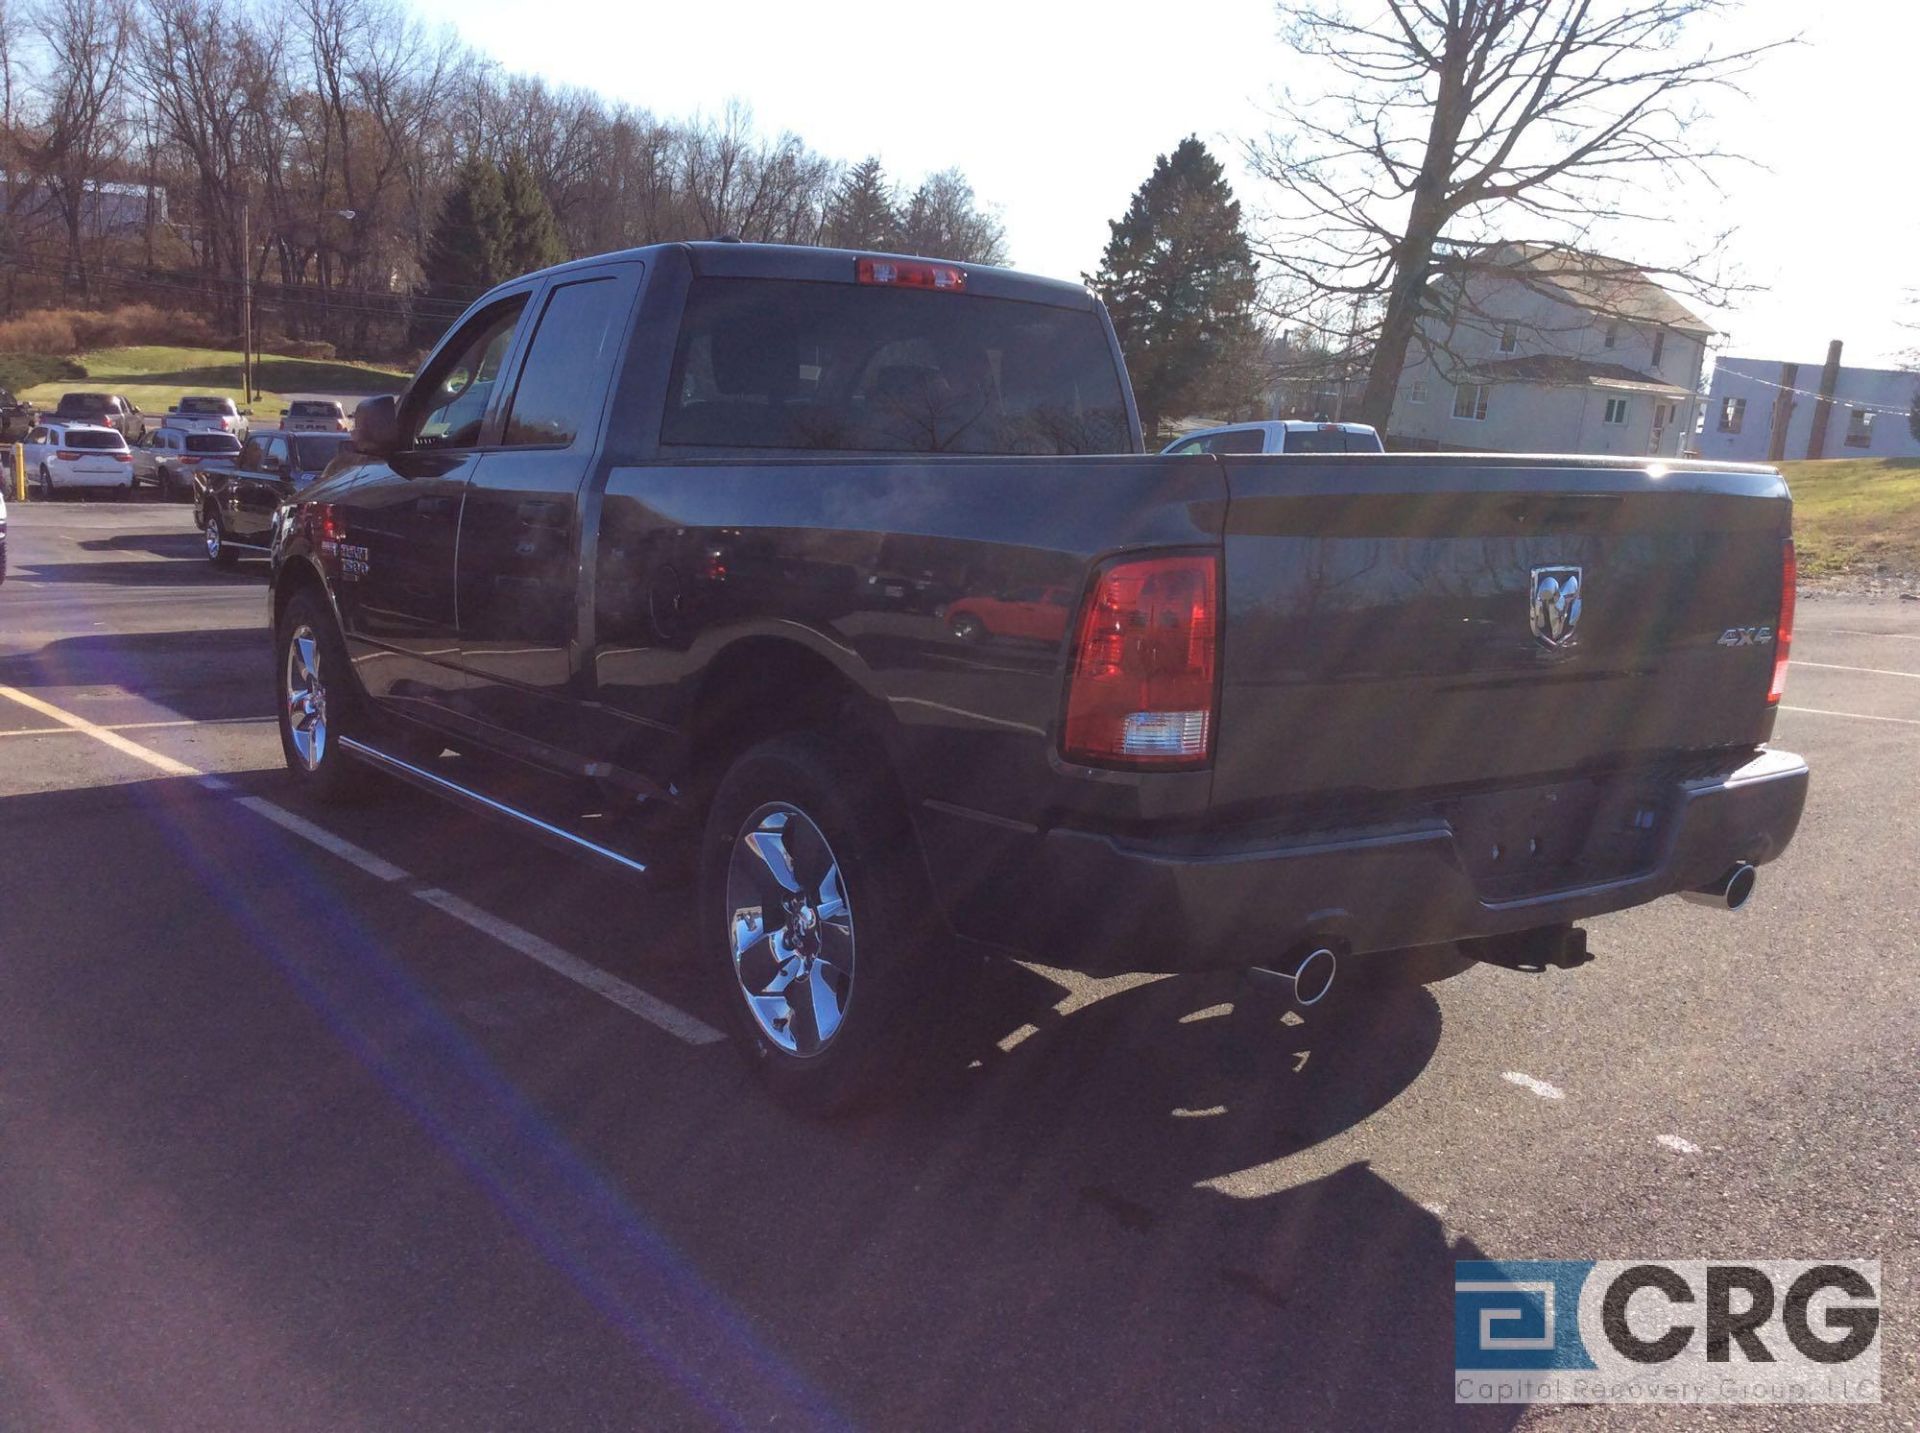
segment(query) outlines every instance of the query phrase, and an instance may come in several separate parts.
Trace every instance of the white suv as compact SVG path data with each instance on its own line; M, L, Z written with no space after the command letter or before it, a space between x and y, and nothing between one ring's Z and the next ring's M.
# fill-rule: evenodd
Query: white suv
M26 466L30 479L38 484L41 498L51 498L56 491L80 490L132 493L133 459L124 436L113 428L92 424L52 422L37 425L28 432L24 445Z

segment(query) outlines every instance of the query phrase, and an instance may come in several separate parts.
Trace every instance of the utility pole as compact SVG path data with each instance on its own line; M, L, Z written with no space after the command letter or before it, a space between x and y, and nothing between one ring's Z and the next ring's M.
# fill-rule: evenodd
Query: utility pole
M242 317L243 359L243 406L250 406L254 399L253 372L253 332L250 229L250 206L248 198L243 195L241 199Z

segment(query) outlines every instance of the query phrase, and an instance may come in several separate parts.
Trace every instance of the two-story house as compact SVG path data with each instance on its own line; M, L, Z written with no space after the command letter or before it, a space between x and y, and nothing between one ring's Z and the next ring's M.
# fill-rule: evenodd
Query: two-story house
M1432 289L1435 311L1421 321L1397 390L1389 434L1403 446L1492 451L1678 456L1686 450L1693 430L1707 342L1714 331L1642 270L1622 262L1543 246L1501 245L1454 260Z

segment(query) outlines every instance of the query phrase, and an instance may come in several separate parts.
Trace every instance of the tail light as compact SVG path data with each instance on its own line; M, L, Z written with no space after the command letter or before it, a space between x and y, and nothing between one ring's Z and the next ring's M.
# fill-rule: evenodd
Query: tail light
M1778 618L1775 625L1774 664L1768 699L1769 703L1777 703L1783 696L1796 606L1797 564L1793 540L1789 537L1782 544L1782 571Z
M856 261L856 278L859 283L956 292L965 290L966 270L954 265L923 262L861 258Z
M1211 759L1216 721L1220 574L1217 555L1182 555L1115 561L1098 571L1080 614L1070 661L1062 751L1068 760L1091 764L1154 768L1202 767Z
M117 452L113 454L116 461L130 464L133 458L129 452Z
M66 461L75 461L81 456L77 451L65 450L58 450L55 455L57 460Z

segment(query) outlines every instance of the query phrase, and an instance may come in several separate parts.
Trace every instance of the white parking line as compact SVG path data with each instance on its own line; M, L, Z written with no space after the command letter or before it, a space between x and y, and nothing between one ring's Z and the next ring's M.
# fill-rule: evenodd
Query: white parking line
M642 1019L689 1044L702 1045L724 1041L725 1035L693 1016L568 953L557 946L444 890L427 886L412 892L416 897L550 969L599 994Z
M457 920L606 999L688 1044L707 1045L727 1038L708 1024L521 928L443 890L424 886L411 893ZM196 777L203 788L217 794L231 794L231 783L131 741L110 730L8 686L0 685L0 695L171 776ZM239 796L236 803L383 881L390 883L414 879L404 869L261 797Z
M1855 673L1899 677L1914 680L1920 680L1920 673L1888 669L1881 669L1808 661L1796 660L1790 663L1791 667L1832 670Z
M395 882L410 878L405 870L297 815L259 797L245 796L238 798L238 804L384 882Z
M217 718L103 724L101 729L116 732L177 728L207 725L233 725L262 724L275 720L270 717ZM63 725L57 726L0 730L0 738L57 734L64 735L91 735L80 728Z
M1701 1153L1701 1147L1677 1135L1663 1133L1657 1137L1657 1143L1680 1154L1695 1155Z
M196 776L202 774L194 768L129 740L107 728L91 722L10 686L0 685L0 695L41 715L88 736L117 751L172 776Z
M1894 638L1899 640L1920 641L1920 634L1906 633L1872 632L1863 629L1832 628L1819 630L1823 632L1830 632L1839 634ZM1809 629L1806 634L1809 638L1820 634L1819 633Z
M1920 726L1920 719L1894 717L1783 705L1779 710L1799 713L1848 718L1858 720Z
M1556 1086L1518 1071L1506 1071L1502 1077L1509 1082L1526 1089L1544 1099L1559 1100L1566 1098L1564 1092Z

